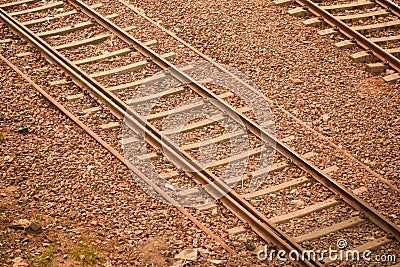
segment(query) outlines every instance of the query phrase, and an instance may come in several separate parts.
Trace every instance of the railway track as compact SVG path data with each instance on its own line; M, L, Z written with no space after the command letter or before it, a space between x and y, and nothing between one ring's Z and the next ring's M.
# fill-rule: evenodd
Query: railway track
M348 48L358 46L365 51L355 53L351 56L354 62L365 62L367 71L374 73L381 73L388 69L391 69L390 74L383 77L386 82L393 82L399 79L400 65L400 48L399 44L400 36L398 29L400 25L400 7L389 0L365 1L335 2L329 2L325 4L324 1L296 0L295 2L301 6L289 10L288 13L292 15L301 17L313 15L314 16L303 21L304 25L315 27L327 24L332 27L319 31L319 34L325 36L333 36L339 34L343 35L347 39L334 44L339 48ZM294 3L293 1L277 0L273 2L279 5Z
M184 166L187 171L181 171L176 167L163 175L171 184L181 179L194 179L198 184L209 185L206 193L213 198L218 198L222 194L221 203L211 203L198 208L199 212L208 213L223 205L242 222L226 231L231 235L241 235L251 231L256 233L262 242L271 242L288 252L293 250L300 254L309 249L321 249L313 241L329 237L334 238L341 232L377 231L379 237L360 244L351 241L348 248L360 250L385 250L386 246L397 247L400 235L398 227L358 197L366 188L360 187L352 192L331 179L328 174L335 170L335 165L325 170L320 170L308 162L307 158L314 156L312 152L303 155L299 155L287 147L283 141L278 141L262 127L250 119L251 111L242 106L241 112L227 103L234 93L226 92L217 94L187 74L184 70L176 68L172 61L177 55L171 51L161 55L148 47L157 45L158 40L149 40L143 43L132 37L127 31L137 28L122 29L110 21L118 16L112 13L105 18L95 11L100 5L89 6L80 1L42 3L34 0L26 0L0 5L2 21L20 36L36 47L48 60L67 73L77 87L62 100L80 116L92 122L93 131L110 137L110 143L120 152L118 139L122 136L120 125L123 118L126 126L135 132L143 131L151 153L146 156L154 161L178 162L180 166ZM195 160L192 149L199 146L200 139L196 137L192 139L197 141L185 144L186 149L167 138L163 138L157 120L163 119L171 107L152 113L151 119L142 117L130 100L124 100L116 94L125 95L146 82L146 78L135 81L135 74L121 77L118 84L112 80L113 75L118 75L146 70L154 72L167 69L170 76L187 85L184 89L176 90L167 97L183 97L187 94L213 99L217 108L233 118L239 118L253 138L268 146L276 147L279 159L272 166L270 171L276 181L268 181L255 192L245 192L243 186L251 177L266 171L264 170L252 171L240 178L242 187L236 186L233 191L226 181L218 180L218 168L230 162L225 156L210 168L203 169ZM336 219L323 227L313 227L311 231L304 228L295 235L286 234L287 225L308 216L314 217L332 212L338 212L337 207L345 211L342 220ZM163 198L168 198L170 192L153 183L137 168L130 166L136 175L143 179ZM87 52L106 41L116 47L113 51L94 56L87 56ZM333 262L325 256L322 260L309 258L299 262L301 265L314 266L328 265ZM202 120L194 123L190 129L204 131L210 124L209 120ZM272 201L277 206L281 205L282 211L270 208L263 209L262 204L272 199L278 197ZM48 83L53 87L69 85L70 80L62 79ZM227 141L223 133L217 136L211 131L211 136L219 144ZM44 30L40 25L51 21L55 21L56 28ZM128 64L122 64L120 60L112 60L125 56L136 59ZM284 208L287 195L295 196L289 202L296 206ZM252 160L257 161L261 151L253 147ZM83 49L79 55L67 52L74 49ZM42 17L35 15L44 11L53 15ZM95 35L86 30L92 27L98 29ZM78 16L79 24L74 19L68 20L69 16ZM107 123L99 123L99 117L107 120ZM246 82L241 81L241 86L250 87ZM105 69L108 61L113 68ZM58 43L53 40L63 40L65 43ZM73 36L77 40L73 42L69 41ZM76 100L81 104L71 105ZM30 55L22 53L21 58ZM156 97L146 96L149 100ZM281 179L287 175L290 179Z

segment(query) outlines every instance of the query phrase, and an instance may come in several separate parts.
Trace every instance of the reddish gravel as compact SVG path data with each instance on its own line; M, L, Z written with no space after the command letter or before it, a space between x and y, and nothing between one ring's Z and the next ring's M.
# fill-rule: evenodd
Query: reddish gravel
M12 252L7 260L7 264L15 257L22 256L24 260L37 261L41 252L54 246L60 250L55 252L54 262L68 264L72 261L73 251L80 247L79 240L94 247L108 264L117 265L156 263L172 263L171 257L184 248L200 245L212 251L212 258L224 259L224 264L237 265L241 260L235 258L230 259L202 233L175 210L146 197L132 182L126 169L113 159L86 136L64 119L57 123L53 122L59 113L47 110L43 100L22 84L16 91L30 95L15 103L10 91L5 93L12 112L10 116L8 109L4 111L6 122L17 127L3 127L6 134L6 156L1 166L6 170L5 177L11 176L0 187L5 203L13 203L11 207L4 206L5 214L18 210L1 224L4 236L13 242L7 249ZM397 185L398 143L389 138L397 138L398 118L393 123L388 121L398 117L398 111L392 101L396 102L394 88L377 82L377 78L364 73L345 59L342 52L331 49L334 42L328 39L309 41L315 34L314 30L306 29L296 20L277 14L282 10L267 3L240 3L230 2L225 6L215 3L170 3L171 10L158 6L151 6L148 15L156 11L159 16L167 16L156 20L174 30L204 51L219 61L237 68L248 75L261 86L266 95L276 101L318 131L331 138ZM378 208L388 208L382 211L397 223L398 207L392 206L397 195L384 189L387 204L379 195L380 185L378 190L371 190L366 198ZM6 229L12 221L21 218L34 219L47 226L43 235L25 236L25 232ZM226 225L221 225L219 216L206 220L208 226L227 238L226 229L233 227L238 223L236 218L227 212L212 210L213 215L223 214ZM171 45L166 39L156 46L166 52L177 50L179 57L173 61L180 64L187 56L194 60L198 58L175 43ZM253 234L247 233L242 236L231 237L231 243L240 250L241 244L250 242L256 247L264 244ZM342 155L332 157L312 148L322 154L314 160L315 164L327 167L340 160ZM106 113L88 119L92 126L113 120L112 114ZM374 96L384 99L387 112L380 117L368 111L373 108L379 113L381 108ZM372 93L359 93L355 87L359 77ZM116 131L111 133L102 133L118 147L120 134ZM26 121L30 132L24 135L12 132ZM364 185L362 173L357 172L358 179L350 181L350 188ZM327 193L314 190L310 198L301 196L307 203ZM299 152L310 145L310 139L305 135L309 144L295 141L293 145ZM132 75L122 75L104 83L115 86L115 81L124 81ZM250 257L248 252L240 251L239 255L244 259L257 263L256 257ZM284 119L279 113L278 125L286 135ZM320 240L322 247L337 240L338 236L333 235L330 241ZM372 238L378 238L383 234L367 227L365 233L375 232ZM282 195L276 200L266 201L274 207L280 205ZM371 152L378 145L369 139L373 136L379 137L379 150ZM282 28L277 19L285 20L293 26ZM89 97L84 97L86 108L94 105ZM2 67L3 77L14 76ZM347 234L354 241L356 235L355 229ZM345 178L348 173L342 170L336 176ZM323 55L313 54L310 60L310 51L322 51ZM23 143L29 136L36 142ZM100 64L96 66L100 71L108 66ZM361 237L367 241L372 237L368 234ZM289 47L282 35L293 43ZM396 251L398 245L394 244L389 251ZM159 250L163 251L161 255L151 252ZM69 86L68 91L75 91L74 86ZM29 155L21 160L18 155ZM366 125L360 130L358 123ZM31 60L28 65L37 67ZM55 166L67 166L58 170ZM295 56L288 60L287 54ZM18 245L22 238L24 246ZM79 108L83 103L74 104ZM93 193L93 185L98 189ZM90 36L94 31L87 30ZM58 70L50 69L52 74ZM122 18L119 23L127 22ZM193 19L198 24L192 25ZM9 140L15 141L10 146ZM31 113L25 110L26 105ZM174 238L179 241L170 242ZM389 127L394 133L388 132ZM21 152L13 153L14 149Z
M287 8L279 7L268 1L238 1L234 0L221 2L210 1L192 2L170 1L161 5L157 1L148 0L130 2L143 9L147 15L156 20L162 20L161 24L174 32L194 46L217 61L234 67L248 75L260 86L264 93L301 119L343 147L400 188L398 173L400 169L399 140L400 124L398 84L390 85L383 83L378 77L364 72L365 64L353 64L348 55L359 50L340 50L333 46L335 42L326 37L319 37L316 29L304 26L301 20L286 14ZM323 127L321 116L329 113L329 127ZM294 79L301 79L300 84Z
M290 142L294 149L299 152L304 153L312 151L319 155L309 159L315 164L322 169L333 165L344 166L338 171L332 174L334 178L347 186L352 190L366 184L369 190L361 196L385 215L392 219L395 223L399 223L398 213L399 209L398 205L393 205L398 198L398 192L395 192L385 184L379 181L379 184L371 183L365 181L371 181L371 176L374 181L378 181L375 177L366 171L360 164L343 158L343 154L326 144L326 140L321 140L308 131L304 132L304 130L297 125L287 121L287 114L282 114L280 110L275 108L275 116L278 128L278 136L282 138L291 135L288 133L293 133L296 137L295 141ZM317 114L315 121L306 123L325 135L329 137L334 120L331 118L332 114L323 112L322 104L313 101L310 106L317 109L311 112L312 117ZM131 74L116 75L110 79L109 77L100 79L106 84L111 85L115 85L115 81L123 81L137 77L139 78L145 71L141 73ZM140 17L136 17L134 13L130 12L131 15L127 21L122 17L116 22L122 27L128 26L133 16L136 23L141 22ZM146 35L150 39L154 36L160 36L160 30L146 26ZM127 12L125 8L120 5L116 4L109 7L114 13ZM118 93L124 100L127 94L129 99L131 93L128 91ZM164 46L170 45L167 39L159 40L159 45ZM303 81L292 81L295 87L302 87ZM297 108L289 110L295 115L298 116L300 112ZM233 98L232 105L241 103ZM397 187L397 181L389 180ZM279 99L275 99L275 102L280 105L281 103ZM103 65L106 66L105 64L96 64L96 67ZM363 164L369 164L364 159ZM147 24L142 18L142 23ZM135 32L131 33L136 37ZM284 96L288 95L290 93L285 93ZM91 0L91 4L96 3ZM261 71L259 75L264 75ZM106 6L101 9L104 10ZM308 44L308 42L303 43Z
M51 257L52 262L57 266L69 266L75 262L73 255L80 247L79 243L82 239L85 244L90 244L106 266L119 266L151 264L172 264L174 255L185 248L201 246L217 253L213 257L221 258L223 250L174 208L149 198L134 182L127 169L57 110L53 108L33 89L25 83L11 70L1 63L0 70L2 74L0 95L3 102L0 109L0 129L5 138L0 147L1 153L0 208L1 212L0 227L0 266L10 266L13 259L20 257L26 262L36 265L46 248L53 247L57 249ZM8 228L14 221L21 219L33 220L45 228L42 233L29 233L23 230L16 230ZM22 127L27 127L29 133L16 132Z
M223 264L249 266L259 263L256 257L244 244L253 240L259 245L265 244L256 237L250 235L229 237L229 241L240 257L227 255L220 246L216 244L173 208L159 203L148 197L134 184L126 168L116 161L84 133L63 117L58 111L54 111L35 91L17 78L14 72L1 64L2 84L8 90L1 90L3 99L7 99L1 113L1 130L6 137L2 150L6 156L2 160L2 167L9 180L1 181L0 192L2 197L1 206L4 216L1 221L1 236L0 243L7 244L1 264L7 266L16 261L28 262L35 266L40 261L50 261L55 264L69 266L75 261L74 256L83 247L90 246L106 265L119 266L153 264L161 266L165 263L172 264L174 256L185 248L203 248L207 250L195 265L202 266L212 265L209 259L220 260ZM82 92L75 85L47 86L50 81L65 78L57 68L48 64L35 49L30 48L17 38L14 42L3 44L3 53L41 84L60 101L64 101L67 95ZM228 237L226 230L234 226L238 219L225 211L225 217L230 219L223 225L219 216L210 219L208 213L200 214L193 210L194 215L224 239ZM81 118L115 147L120 147L118 132L99 131L98 125L112 118L109 113L101 113ZM36 221L45 228L44 232L33 235L25 231L8 229L18 219L24 219ZM79 111L84 107L95 106L95 102L87 96L78 101L68 102L66 106L72 110ZM14 57L16 51L31 51L33 54L23 58ZM24 124L30 132L26 135L14 132ZM15 38L5 27L2 35ZM19 94L26 97L15 98ZM49 259L44 257L51 252ZM284 266L288 264L278 263Z

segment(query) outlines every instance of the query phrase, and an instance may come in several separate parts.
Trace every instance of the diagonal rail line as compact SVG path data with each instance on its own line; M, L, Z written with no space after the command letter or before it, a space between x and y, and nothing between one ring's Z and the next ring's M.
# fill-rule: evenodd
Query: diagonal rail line
M233 116L238 116L250 131L264 141L271 144L275 144L278 151L285 156L291 159L295 164L342 198L349 204L359 210L363 211L365 215L387 232L392 234L396 239L400 239L399 229L375 210L348 190L336 182L271 136L244 115L236 112L233 108L221 100L213 93L179 70L168 61L162 58L153 51L142 44L117 26L80 1L72 0L70 2L79 7L83 12L114 33L141 53L146 56L163 69L167 69L172 75L183 83L187 83L190 88L205 97L213 98L219 101L217 107ZM174 154L179 150L167 139L161 140L161 136L155 128L132 110L121 100L117 98L110 92L102 88L100 84L69 61L42 40L38 38L27 28L21 25L6 13L0 9L1 16L4 21L22 35L26 37L55 62L61 66L67 73L73 77L74 81L82 87L86 87L105 103L112 110L121 118L126 115L132 128L137 129L144 127L148 141L158 148L165 141L167 146L161 146ZM228 205L233 213L240 214L238 217L247 219L254 230L262 237L267 240L271 240L287 250L295 249L301 252L302 248L292 239L278 229L253 207L235 192L230 192L230 187L217 180L215 188L210 192L211 196L217 192L229 192L221 201ZM183 165L188 167L203 184L208 184L216 179L213 175L197 166L186 154L177 158ZM301 264L311 266L320 266L319 262L307 261Z
M329 189L331 191L339 196L348 204L354 208L362 212L372 221L388 233L392 234L397 240L400 240L400 230L398 226L394 224L370 205L333 179L326 175L320 170L272 136L259 126L244 115L236 111L228 104L222 100L215 94L178 69L171 63L160 56L151 49L138 41L119 27L102 16L97 12L81 1L77 0L68 0L89 16L93 18L103 26L111 30L119 37L131 45L141 53L149 58L161 68L168 71L171 75L183 83L187 83L189 87L200 95L206 98L211 98L217 100L216 105L221 110L226 112L234 119L238 116L247 129L263 141L270 144L274 144L278 152L293 161L293 163L306 172ZM391 55L390 56L397 65L400 71L400 61ZM304 1L313 5L315 9L320 9L314 3L308 0L297 0ZM357 33L361 38L366 39L365 37ZM330 18L332 15L324 11ZM373 44L379 50L383 49ZM341 22L344 26L348 28L348 26Z
M54 62L70 75L76 84L83 88L88 89L120 118L124 117L128 120L128 124L133 130L144 129L147 140L152 146L169 151L171 155L176 155L176 159L182 164L190 169L194 176L203 184L211 184L214 179L216 186L211 187L207 192L212 196L219 195L228 192L220 201L234 214L249 224L252 229L264 240L272 242L288 252L296 250L300 255L304 249L298 244L294 240L279 229L249 203L234 191L229 192L231 189L228 185L216 179L216 177L208 171L203 169L192 160L184 152L182 157L180 150L171 143L168 138L162 138L159 132L150 124L123 102L105 89L96 81L72 63L58 52L53 49L45 42L1 9L0 10L0 16L3 21L22 36L31 42L53 62ZM323 266L318 261L306 260L299 263L303 266Z
M331 14L327 11L321 8L316 4L309 0L294 0L298 3L304 8L316 16L324 20L328 24L333 27L341 33L351 40L355 41L358 45L367 51L371 53L376 57L391 67L398 72L400 72L400 60L369 40L364 36L358 32L354 30L349 26L343 22L337 19ZM400 16L400 8L395 4L389 0L376 0L377 3L389 9L398 16Z

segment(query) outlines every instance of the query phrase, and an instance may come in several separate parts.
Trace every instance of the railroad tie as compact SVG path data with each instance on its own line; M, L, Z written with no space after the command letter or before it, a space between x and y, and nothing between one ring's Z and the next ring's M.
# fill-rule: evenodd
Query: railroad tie
M295 186L298 186L305 183L311 181L306 177L301 177L299 178L293 179L287 182L286 182L260 190L249 193L243 195L244 198L249 199L269 194Z
M400 34L398 35L392 35L380 37L369 38L369 42L370 41L374 43L381 43L395 41L400 41Z
M269 219L270 222L275 223L281 223L286 222L295 218L298 218L303 217L310 214L339 204L341 201L334 198L331 198L324 201L316 203L299 210L289 213L281 215L276 216ZM353 193L357 195L367 191L367 187L361 187L354 190L353 189ZM203 211L205 208L209 209L214 207L210 204L205 207L203 207ZM242 229L237 229L234 231L238 232L242 231ZM245 231L244 227L242 227L244 232ZM319 233L314 233L315 236ZM305 238L304 236L302 237L297 237L300 238ZM334 227L331 229L335 229Z
M322 9L326 11L341 11L350 10L354 9L361 8L371 7L375 5L375 3L370 1L366 1L360 0L362 1L352 2L348 3L331 5L325 6L318 6Z
M136 157L136 159L140 161L143 160L154 160L161 156L160 155L154 152L150 153L147 153Z
M312 152L308 152L302 155L303 158L308 159L309 159L317 155L317 153L310 151Z
M40 1L41 0L24 0L20 1L11 2L3 4L2 5L1 3L0 8L5 9L13 7L19 5L32 3Z
M70 95L66 96L66 100L69 101L74 101L82 98L83 96L84 98L84 94L82 93L78 93L80 94Z
M106 34L103 34L88 38L77 41L72 42L60 45L54 47L54 49L59 50L70 49L75 48L86 45L95 44L103 41L112 36L112 34L108 34L110 33ZM124 31L128 31L135 28L134 26L129 26L131 27L124 28Z
M316 27L321 26L324 22L318 18L312 18L308 19L304 21L303 22L304 25L311 27Z
M359 63L368 63L372 62L375 58L372 54L366 51L362 51L352 54L351 56L354 62Z
M125 137L120 140L120 144L123 146L128 145L132 143L134 143L138 141L139 141L139 137L135 136L131 136L129 137Z
M29 56L33 54L32 52L24 52L16 54L17 57L24 57Z
M162 177L162 178L167 180L174 179L180 176L180 173L177 171L170 171L170 172L162 174L159 175Z
M265 176L269 174L267 173L271 173L279 171L285 168L291 166L285 161L278 163L273 163L271 167L266 167L261 169L254 172L250 175L246 174L241 177L237 177L229 178L225 180L225 183L231 186L237 183L238 182L244 182L254 177L259 177L264 175Z
M293 135L291 135L286 137L280 140L283 141L281 142L288 143L296 139L297 138Z
M90 20L84 22L76 24L73 26L69 26L56 29L42 32L35 34L39 37L45 37L52 36L56 35L69 33L75 31L80 30L94 26L96 23ZM110 19L114 18L118 16L117 14L112 14L104 17Z
M183 133L195 130L200 128L205 127L219 121L221 121L227 117L221 114L217 114L219 115L216 115L211 118L206 118L190 124L186 125L181 129L173 129L169 130L164 134L170 135L179 133Z
M394 20L392 21L384 22L380 23L364 25L355 26L351 27L352 29L361 33L366 32L370 32L388 28L393 27L399 26L400 24L400 20Z
M238 182L244 182L254 177L257 177L278 171L291 166L285 161L284 161L277 163L273 163L271 167L267 167L256 171L250 175L246 174L241 177L235 177L226 179L224 182L230 186L232 186ZM217 206L212 203L210 204L205 206L199 207L199 210L203 211ZM316 155L317 154L313 152L309 152L305 154L302 157L307 159ZM180 195L184 196L184 192Z
M339 169L336 165L332 165L334 166L331 166L322 170L323 173L326 174L330 174L338 170Z
M393 82L398 81L396 80L400 79L400 74L398 73L393 73L395 74L388 75L382 78L385 80L385 81L390 83Z
M151 76L153 77L146 78L132 82L115 86L111 87L108 87L107 90L112 92L126 89L133 88L137 86L140 86L148 82L154 82L161 81L167 77L168 76L163 73L158 73L158 74ZM185 66L180 68L180 72L181 70L183 72L194 68L194 66L192 65L187 65ZM127 102L127 104L134 103L138 101L136 99L132 99Z
M337 19L343 21L350 21L362 19L369 18L377 16L384 16L390 14L387 10L380 10L371 12L356 14L349 15L333 16Z
M79 11L77 10L73 10L65 12L57 14L56 14L53 16L45 16L47 17L32 20L23 22L21 24L25 26L31 26L31 25L43 23L48 22L68 16L74 15L79 13ZM102 4L100 2L99 4L95 4L90 7L94 8L97 8L102 6Z
M283 169L289 166L289 164L285 162L280 162L282 163L274 163L269 169L269 167L258 170L252 175L245 174L241 177L239 177L229 178L224 181L227 185L232 186L236 184L237 182L242 181L246 181L253 177L258 177L262 175L267 175L268 173L272 173ZM190 195L194 195L200 192L197 188L191 188L186 190L183 190L178 194L182 197L187 197ZM206 205L205 207L199 207L200 210L206 210L214 207L217 205L211 205L215 203L211 203L210 205Z
M4 39L0 40L0 44L3 44L12 42L12 39L8 38L6 39Z
M335 44L336 47L344 49L349 48L355 47L357 44L354 42L350 40L343 40L345 41L341 41L336 43Z
M229 235L238 235L247 231L247 229L242 226L238 226L238 227L231 228L226 230Z
M109 76L116 74L122 74L128 72L135 71L143 68L149 65L151 63L150 62L146 60L142 60L137 62L120 67L105 71L97 72L89 75L93 78L101 78ZM165 59L170 59L175 57L176 55L173 51L169 53L164 54L161 56Z
M186 90L184 86L180 86L176 88L175 88L165 91L155 94L143 96L143 97L133 99L128 102L130 104L136 104L145 102L158 99L162 97L174 95L182 92L185 90ZM203 84L208 83L212 81L212 79L204 79L206 80L196 81L199 83ZM138 84L142 84L144 83L141 79L139 82L138 80Z
M49 85L52 86L59 86L68 84L72 82L72 81L65 79L59 79L61 80L57 80L49 82Z
M366 71L373 73L381 73L385 71L389 67L386 64L379 62L375 63L370 63L366 65Z
M205 102L200 100L199 102L187 104L187 105L180 106L176 108L173 110L169 110L156 113L147 115L147 120L149 121L154 120L161 119L170 115L174 115L179 113L188 112L192 110L199 110L203 107L204 107Z
M289 5L294 2L292 1L294 0L274 0L273 3L280 6Z
M89 114L94 113L98 111L100 111L103 109L99 106L96 107L88 108L81 111L81 113L85 114Z
M335 232L348 228L350 228L359 224L365 221L365 220L359 217L353 217L351 218L343 221L324 228L320 229L295 237L294 240L299 243L306 241L312 240L329 234Z
M318 34L322 36L329 35L335 35L339 34L339 32L332 28L327 28L329 29L326 29L318 31Z
M27 9L15 12L9 13L9 15L14 16L25 15L23 14L33 13L55 8L60 7L64 5L64 2L60 1L61 2L56 2L49 4L36 7L31 9Z
M100 125L100 128L103 130L110 130L115 129L120 127L120 123L118 122L111 122L109 123Z
M230 157L224 158L220 160L214 161L207 167L212 168L213 168L239 161L247 158L253 156L257 156L261 154L263 150L259 146L259 148L249 150L251 151L246 151L242 153L234 155Z
M307 10L301 7L299 7L292 9L288 10L288 14L292 15L293 16L299 17L303 17L311 15L311 13Z
M231 138L236 138L245 134L247 133L243 132L236 132L234 133L229 133L218 136L211 139L212 143L216 144L225 142L231 140ZM204 144L200 142L195 142L197 143L192 143L181 146L181 149L186 151L194 149L197 149L206 145L202 145Z

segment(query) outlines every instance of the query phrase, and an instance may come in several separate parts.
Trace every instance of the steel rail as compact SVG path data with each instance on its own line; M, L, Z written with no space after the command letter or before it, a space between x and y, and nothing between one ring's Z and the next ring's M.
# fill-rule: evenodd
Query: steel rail
M275 145L278 152L293 161L293 163L306 172L326 187L332 192L338 195L348 204L357 210L362 212L373 222L395 238L400 241L400 228L394 224L370 205L333 179L326 175L320 170L272 136L244 115L239 113L210 90L200 84L183 72L178 69L171 63L160 56L151 49L137 40L84 3L78 0L68 0L90 17L94 18L100 24L114 32L117 36L131 45L141 53L149 58L160 67L167 71L177 79L205 98L211 98L217 100L216 107L228 113L234 119L238 116L247 129L263 141ZM309 0L296 0L309 3L317 10L321 9ZM400 61L391 55L388 55L397 63L400 71ZM374 44L372 45L386 55L387 53ZM323 10L326 15L336 21L332 15ZM369 43L370 43L366 38L358 33L355 33ZM348 29L353 32L348 26L340 22ZM222 185L226 189L227 185Z
M400 60L392 55L388 53L383 49L374 43L369 40L364 36L358 32L354 30L349 26L343 22L337 19L331 14L327 11L321 8L313 2L309 0L294 0L298 3L304 8L316 16L324 20L328 24L333 27L341 33L351 40L356 42L360 46L364 49L371 53L380 60L398 72L400 72ZM394 12L399 12L399 7L393 3L387 0L376 0L377 3L382 3L382 5L387 5L388 9L394 8Z
M1 9L0 10L0 16L2 20L20 35L29 41L42 51L49 60L54 62L70 75L75 83L80 87L88 89L120 118L125 117L130 127L137 132L141 129L145 129L145 136L148 142L153 146L157 148L167 150L170 154L175 156L179 163L190 169L194 176L203 184L211 184L213 180L217 186L214 186L207 192L213 196L229 192L220 199L228 209L242 220L248 223L253 230L262 238L266 241L269 241L288 252L295 250L301 254L304 249L267 219L264 215L259 212L248 202L224 183L220 181L212 174L206 170L201 170L201 166L197 165L183 152L184 156L181 156L181 151L176 147L172 143L168 138L161 139L160 133L150 124L134 111L125 103L110 92L105 89L96 81L59 53L53 49L45 42L30 31L27 27L23 26ZM303 266L322 266L320 262L304 259L306 260L299 263ZM109 28L109 25L105 24L104 27Z
M232 73L221 65L212 60L210 57L201 52L197 49L188 43L171 31L167 29L150 18L138 9L125 0L117 0L121 3L143 18L151 23L158 28L167 33L176 40L180 42L199 55L215 67L231 77L237 81L243 86L249 90L254 90L254 88ZM319 137L323 139L336 149L337 149L343 153L353 161L356 162L365 168L369 173L373 175L377 178L382 181L398 193L400 193L400 189L396 187L387 180L360 161L345 150L344 150L320 133L307 125L282 107L278 105L276 107L308 130L315 134ZM274 105L273 101L267 98L266 97L267 104Z
M391 11L393 13L400 17L400 7L396 4L393 2L389 0L374 0L376 3Z
M144 181L149 185L161 196L167 201L175 206L181 213L187 217L196 225L203 231L207 234L217 242L221 244L224 249L231 254L235 255L237 253L231 249L222 239L214 234L210 229L206 227L183 207L182 207L162 189L150 179L146 176L138 169L129 162L115 149L106 142L103 139L87 126L78 118L69 111L61 104L38 85L34 82L25 74L12 63L1 54L0 55L0 59L2 60L33 87L40 93L51 103L56 107L89 135L97 142L107 150L118 160L123 164L129 168L134 174Z
M242 213L243 213L243 210L240 208L244 205L241 206L235 205L233 206L237 208L237 212ZM231 200L229 199L227 198L229 197L225 197L223 201L225 200L226 201L231 201L233 202L230 203L235 204L235 202ZM278 237L274 237L276 238L279 240L280 237L277 238ZM267 234L271 235L271 233L269 233ZM110 27L104 26L108 28ZM261 224L261 228L263 227ZM235 211L234 213L236 213ZM251 214L250 215L251 217Z

